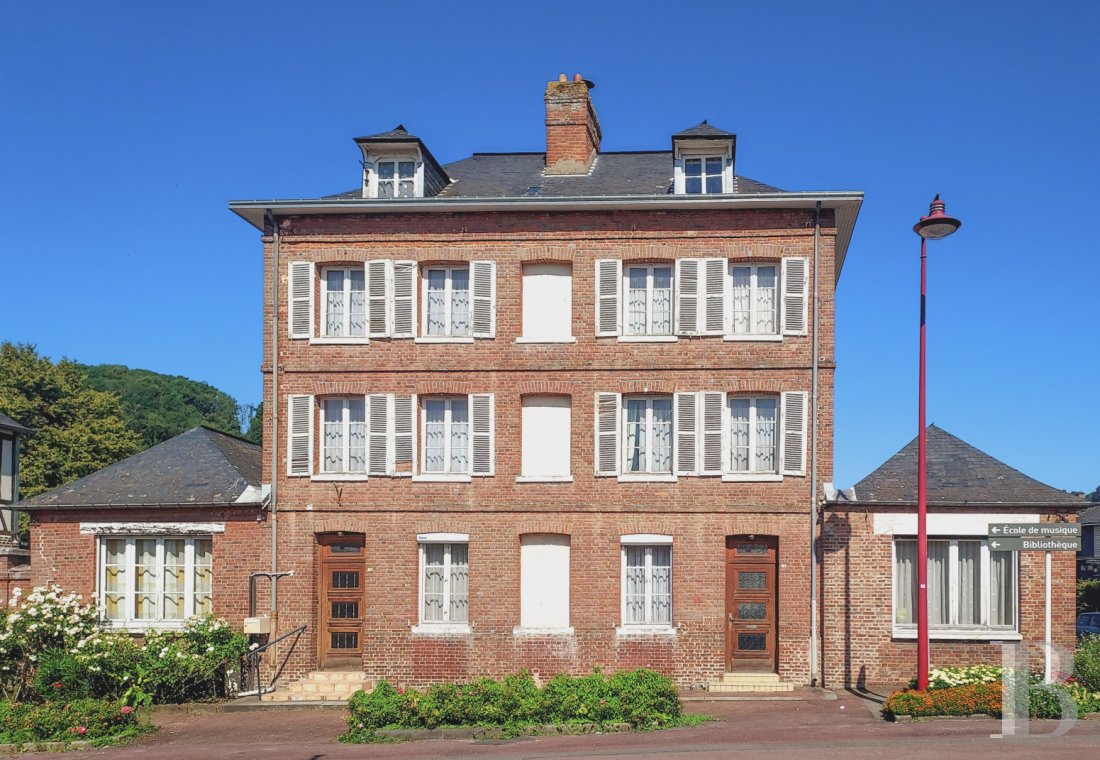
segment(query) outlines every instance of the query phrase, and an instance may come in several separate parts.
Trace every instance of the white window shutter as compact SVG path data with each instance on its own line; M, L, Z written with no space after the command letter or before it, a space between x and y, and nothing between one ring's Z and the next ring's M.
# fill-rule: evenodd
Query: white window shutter
M398 338L413 338L415 333L416 297L416 283L417 263L412 261L394 261L393 266L393 274L392 278L393 286L391 332L391 337Z
M314 266L312 262L293 261L288 264L288 322L290 339L307 339L313 337L314 327L313 299L314 283Z
M782 289L782 334L787 335L807 335L808 269L808 259L804 257L789 257L782 259L781 285Z
M478 476L493 476L495 467L494 440L495 427L494 412L494 394L471 394L469 398L471 413L471 446L472 450L471 465L471 475Z
M495 338L496 316L496 261L472 261L471 266L472 320L472 333L475 337L488 338Z
M314 398L310 395L290 395L288 399L288 433L287 456L287 474L291 476L308 476L312 474L312 451Z
M680 335L695 335L699 333L700 259L677 259L676 264L675 285L676 299L675 312L676 327L675 332Z
M600 476L611 476L619 474L620 453L619 448L620 415L621 397L620 393L596 393L595 426L595 475Z
M808 413L808 392L786 392L781 394L782 417L781 462L783 475L805 475L806 443L806 428Z
M726 410L725 392L704 392L700 394L701 404L701 434L700 475L718 475L722 473L726 457L725 450Z
M375 260L365 262L365 273L367 297L368 327L370 337L385 337L389 336L388 315L388 294L390 289L388 285L388 276L392 262L385 260Z
M726 310L726 284L728 277L728 263L726 259L705 259L701 262L703 273L703 285L700 289L700 309L701 333L709 335L719 335L724 334Z
M596 260L596 299L595 332L596 336L618 336L621 331L621 312L622 264L621 260L605 260Z
M678 475L695 475L697 471L697 432L698 428L697 401L697 394L693 392L675 393L674 411L676 436L674 446L675 446Z
M389 397L385 394L372 394L367 396L369 434L368 445L368 475L388 475L390 471L389 463L390 459L388 446L389 436Z
M416 395L405 396L398 395L393 397L393 460L393 464L410 464L409 472L413 471L416 433Z

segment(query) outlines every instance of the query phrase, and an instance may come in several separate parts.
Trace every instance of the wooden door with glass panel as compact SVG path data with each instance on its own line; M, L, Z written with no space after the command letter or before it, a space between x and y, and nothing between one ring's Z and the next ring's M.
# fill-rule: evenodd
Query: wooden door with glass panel
M735 536L727 538L726 561L726 661L729 672L758 671L775 672L777 661L777 537Z
M364 536L360 534L335 534L318 536L320 553L319 572L319 659L321 668L361 670L362 666L363 589L365 565L364 550Z

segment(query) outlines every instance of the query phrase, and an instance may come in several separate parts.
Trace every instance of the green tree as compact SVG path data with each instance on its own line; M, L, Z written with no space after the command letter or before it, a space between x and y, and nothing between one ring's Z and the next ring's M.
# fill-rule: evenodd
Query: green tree
M34 430L22 445L20 465L20 492L24 499L82 477L141 450L141 437L126 426L118 396L91 388L81 365L63 358L56 365L49 358L39 356L34 345L0 342L0 409L20 423Z
M231 396L206 383L185 378L117 365L83 366L91 386L99 390L117 394L128 426L142 437L146 447L162 442L196 426L203 425L238 436L242 427L238 417L238 404Z
M1096 503L1100 503L1100 486L1098 486L1094 491L1090 493L1085 495L1085 499L1092 502Z
M242 405L242 412L241 416L242 424L242 429L245 429L244 437L248 440L259 445L262 444L263 436L263 402L255 405L249 404Z

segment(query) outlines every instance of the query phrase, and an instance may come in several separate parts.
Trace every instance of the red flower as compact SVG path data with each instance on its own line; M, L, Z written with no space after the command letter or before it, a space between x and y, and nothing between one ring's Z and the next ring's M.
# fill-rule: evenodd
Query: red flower
M121 709L121 713L125 715L129 714L133 712L133 708L130 706L123 706Z
M77 729L77 733L83 736L86 732L86 727L82 726L78 726Z
M54 682L51 686L53 689L58 690L62 688L62 684L59 680L58 682Z

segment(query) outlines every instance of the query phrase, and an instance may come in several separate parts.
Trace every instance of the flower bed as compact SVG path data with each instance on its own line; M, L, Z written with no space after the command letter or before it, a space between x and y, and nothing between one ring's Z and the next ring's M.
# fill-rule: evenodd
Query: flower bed
M146 729L138 724L136 711L131 706L121 706L113 700L81 699L70 702L18 703L0 702L0 744L24 745L50 741L58 742L89 741L95 744L116 742L120 739L136 736Z
M464 684L438 684L424 691L397 689L385 681L379 682L370 694L359 690L349 701L348 731L340 739L349 742L377 741L379 729L433 729L443 727L500 727L506 735L514 735L529 727L586 724L600 725L625 724L640 730L699 723L704 717L683 715L680 701L671 679L646 669L620 671L609 677L597 672L581 678L559 673L540 689L527 673L509 676L500 681L487 678Z

